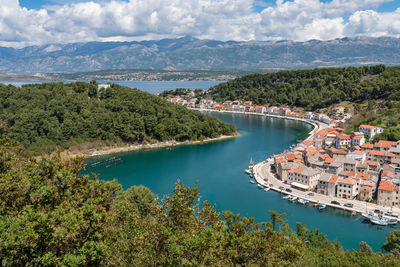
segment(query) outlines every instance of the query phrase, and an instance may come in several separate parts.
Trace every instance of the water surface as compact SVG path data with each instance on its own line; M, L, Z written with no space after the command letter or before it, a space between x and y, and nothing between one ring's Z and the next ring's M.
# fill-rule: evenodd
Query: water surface
M212 113L212 115L235 125L240 130L241 136L231 139L205 144L180 146L169 149L162 149L142 151L104 157L89 161L87 172L100 173L100 178L108 180L116 177L125 189L133 185L145 185L161 197L172 192L174 184L178 178L186 185L193 186L198 182L201 199L216 203L218 211L230 210L243 216L253 217L259 222L269 220L268 213L271 209L286 214L286 218L294 230L297 222L302 222L309 228L314 229L318 228L332 240L338 239L346 249L359 248L360 241L365 241L377 251L383 245L385 237L395 228L389 227L380 227L364 223L359 216L352 216L347 212L328 208L321 212L314 208L291 203L281 199L280 194L272 191L266 192L249 183L249 178L244 172L251 157L257 162L273 154L282 152L299 139L305 139L312 126L305 123L282 119L238 114L228 114ZM117 162L105 164L94 167L89 166L94 162L103 161L114 157L121 160Z

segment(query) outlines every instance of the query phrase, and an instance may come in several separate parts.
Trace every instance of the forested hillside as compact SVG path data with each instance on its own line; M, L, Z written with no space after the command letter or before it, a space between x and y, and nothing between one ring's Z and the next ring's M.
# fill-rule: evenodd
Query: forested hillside
M379 99L400 100L400 67L386 67L383 65L372 66L340 68L325 68L309 70L285 71L281 71L273 73L249 75L220 84L210 89L209 93L216 101L229 100L250 100L257 104L287 105L301 107L310 110L327 107L345 100L353 102L360 102L373 99Z
M100 181L95 177L79 176L84 163L78 159L71 161L62 161L58 158L26 159L19 154L17 144L7 139L1 130L0 138L0 257L2 266L400 266L399 245L400 231L396 230L390 234L382 249L388 253L374 253L368 245L362 242L359 250L345 252L339 243L327 240L324 234L316 230L312 232L299 223L295 231L291 230L284 220L284 216L275 212L265 213L266 220L270 217L271 222L255 224L253 218L245 218L228 212L218 213L215 206L207 202L199 205L197 188L188 188L178 182L170 196L159 199L148 189L142 186L134 186L123 192L117 181Z
M222 135L231 135L235 132L235 128L213 117L201 114L177 105L171 104L160 98L141 91L113 84L108 88L99 90L96 82L87 83L77 82L68 84L58 83L49 83L26 85L19 88L12 86L0 85L0 120L6 122L7 136L19 142L29 151L52 151L57 145L66 148L75 144L80 144L91 141L119 141L127 143L141 143L155 140L159 141L170 140L184 141L189 140L199 140L216 137Z

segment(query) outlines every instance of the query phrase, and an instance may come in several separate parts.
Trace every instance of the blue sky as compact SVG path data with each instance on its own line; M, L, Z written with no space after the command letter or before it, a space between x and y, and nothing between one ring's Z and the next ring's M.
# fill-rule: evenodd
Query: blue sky
M39 9L51 5L58 5L74 3L82 2L86 2L86 0L19 0L22 7L26 7L30 9ZM394 1L382 4L381 6L377 8L377 11L382 12L386 12L393 11L400 7L400 1ZM254 5L256 11L260 12L267 6L271 5L275 5L275 0L259 0L257 4ZM108 0L97 1L99 0L91 0L97 2L105 2ZM332 0L321 0L321 2L329 2ZM285 0L286 2L291 0ZM126 1L128 0L123 0Z
M189 35L202 39L231 40L283 40L306 41L311 39L328 40L346 37L364 36L379 37L383 36L400 37L400 0L201 0L91 0L0 0L0 46L21 47L31 45L96 41L124 41L174 38ZM56 46L48 49L57 49Z

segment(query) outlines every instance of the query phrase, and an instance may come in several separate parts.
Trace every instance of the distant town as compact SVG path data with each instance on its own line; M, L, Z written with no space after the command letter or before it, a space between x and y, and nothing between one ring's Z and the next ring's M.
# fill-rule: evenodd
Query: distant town
M352 117L352 113L346 113L344 108L340 106L332 108L328 114L308 112L293 112L290 108L264 105L255 105L250 101L242 101L238 100L219 103L208 97L204 99L195 98L196 94L194 90L186 90L184 94L167 97L168 102L184 106L188 108L213 111L233 112L261 114L269 116L278 116L312 122L317 128L309 138L282 154L274 155L270 167L273 177L297 190L308 191L344 200L356 200L374 203L380 206L390 208L399 207L400 167L400 141L385 141L381 140L375 143L371 142L376 135L382 133L383 129L372 125L360 125L357 132L346 133L339 126ZM346 204L352 207L353 203Z

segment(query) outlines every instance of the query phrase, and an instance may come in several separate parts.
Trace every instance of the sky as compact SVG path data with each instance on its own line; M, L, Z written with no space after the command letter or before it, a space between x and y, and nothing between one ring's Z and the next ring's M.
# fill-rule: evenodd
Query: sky
M37 45L94 41L130 41L181 37L188 35L202 39L231 40L243 41L254 40L283 40L306 41L311 39L328 40L345 37L366 36L385 36L400 37L400 0L91 0L0 0L0 46L21 47L31 45Z

